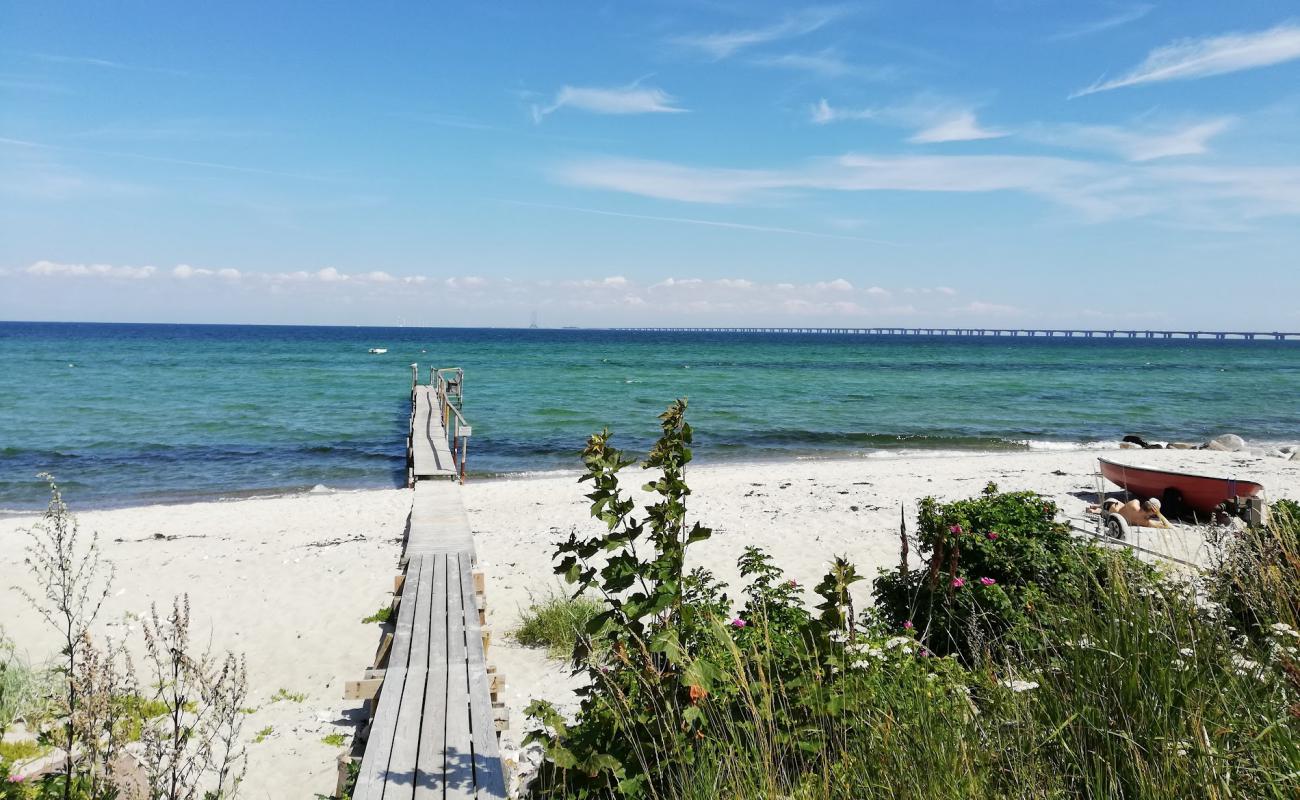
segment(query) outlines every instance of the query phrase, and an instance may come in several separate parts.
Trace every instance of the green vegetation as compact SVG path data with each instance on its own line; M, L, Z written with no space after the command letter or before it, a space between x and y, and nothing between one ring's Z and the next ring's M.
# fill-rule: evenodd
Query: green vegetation
M12 763L29 759L48 751L48 746L43 746L38 741L0 742L0 761L7 761Z
M324 736L321 741L325 744L334 747L343 747L347 742L349 737L345 734L336 732Z
M253 741L254 744L259 744L263 742L275 732L272 726L267 726L256 732Z
M286 701L296 703L303 703L307 698L307 694L299 692L291 692L284 688L280 688L270 699L271 703Z
M567 658L572 654L589 621L604 610L604 605L599 601L586 596L570 597L559 594L553 594L541 600L532 602L522 614L519 626L513 632L513 639L525 647L545 648L550 656L556 658Z
M708 571L684 571L686 550L711 532L687 516L684 468L692 456L684 400L661 416L662 436L645 460L653 502L639 510L620 486L619 472L634 463L611 445L608 430L592 437L584 453L592 516L604 523L590 538L574 534L557 549L557 571L577 587L575 596L600 596L602 609L588 621L572 660L587 678L576 720L569 721L544 701L528 708L547 758L530 790L536 797L771 798L1170 798L1294 798L1300 791L1300 578L1299 517L1284 506L1269 528L1237 537L1226 547L1224 562L1202 579L1165 575L1127 555L1074 539L1055 521L1056 507L1031 493L1001 493L991 484L980 497L951 503L922 500L919 531L900 541L920 558L876 577L871 607L854 608L860 575L840 558L814 590L821 601L812 609L766 554L750 547L737 563L745 584L734 602Z
M26 780L11 775L12 760L31 753L31 745L9 744L0 749L0 799L115 800L119 795L115 765L125 746L134 741L150 797L156 800L192 800L202 789L205 800L234 797L245 770L239 709L247 693L245 663L231 652L220 658L190 644L188 597L175 597L170 614L160 615L155 606L141 623L144 655L141 681L121 642L93 637L90 631L115 578L112 565L101 557L96 534L83 535L50 475L40 476L48 481L51 499L44 517L27 531L26 561L33 576L34 592L18 590L36 613L57 632L61 646L55 665L49 669L35 669L15 658L14 648L0 641L0 733L19 718L32 730L41 730L38 747L68 752L58 772Z
M392 619L393 609L391 606L385 606L380 608L372 614L362 619L363 624L375 623L384 624L388 623Z

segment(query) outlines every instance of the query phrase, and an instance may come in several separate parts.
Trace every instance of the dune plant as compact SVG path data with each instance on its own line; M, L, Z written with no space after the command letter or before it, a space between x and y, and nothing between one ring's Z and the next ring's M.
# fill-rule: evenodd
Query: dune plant
M922 502L921 569L906 561L876 584L877 605L859 612L851 602L857 570L839 558L815 589L821 603L805 608L801 591L763 551L747 547L737 563L745 583L735 601L705 569L683 574L687 528L683 466L689 458L681 404L673 404L656 450L669 474L645 485L659 497L642 512L619 490L617 472L632 463L610 445L608 431L591 438L586 451L593 514L604 528L586 539L575 534L558 548L559 569L579 587L603 597L605 609L590 622L573 664L588 679L579 711L571 720L541 701L528 708L547 759L529 791L538 797L777 798L796 800L1011 798L1289 798L1300 796L1300 634L1287 619L1294 563L1284 529L1247 542L1251 558L1228 559L1202 582L1167 576L1129 556L1075 539L1055 519L1055 507L1033 494L987 491L971 501ZM1211 600L1215 587L1253 581L1238 610Z
M63 677L60 744L66 755L62 772L61 798L68 800L72 797L84 748L79 746L77 720L81 710L83 683L76 678L84 672L82 658L86 653L90 627L98 615L111 586L114 571L111 563L103 559L96 533L92 532L88 540L81 534L76 518L68 510L54 477L44 472L40 476L48 484L50 500L42 519L28 530L29 543L26 552L39 595L20 587L15 587L35 610L59 634L62 658L58 670Z
M584 596L572 597L557 593L530 602L528 608L522 611L519 624L512 634L515 641L526 647L545 648L548 655L554 658L568 658L584 636L587 623L604 609L604 605L593 598Z

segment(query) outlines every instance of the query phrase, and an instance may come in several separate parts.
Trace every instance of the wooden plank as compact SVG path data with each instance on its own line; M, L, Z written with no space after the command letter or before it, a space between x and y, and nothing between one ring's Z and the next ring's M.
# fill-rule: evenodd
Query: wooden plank
M345 681L344 699L352 700L359 699L369 700L375 698L385 678L379 678L350 681Z
M436 568L435 558L427 556L412 562L411 582L418 582L418 589L414 601L414 616L410 641L407 679L396 725L384 799L403 796L409 800L412 795L420 743L429 652L431 610ZM407 605L411 598L404 598L403 606Z
M402 669L390 669L386 674L384 686L381 691L378 707L366 746L352 800L380 800L383 796L383 786L390 759L397 716L406 680L406 671Z
M444 746L446 730L448 643L448 583L449 571L447 554L427 556L435 560L437 567L432 591L431 630L427 660L429 666L425 687L424 708L414 794L415 800L441 800L444 796Z
M411 514L405 552L410 557L431 553L474 552L474 545L470 525L461 495L461 486L457 483L446 481L420 481L414 488Z
M411 426L411 445L413 474L417 478L452 478L458 476L432 387L416 386L412 395L413 410Z
M448 671L446 713L446 739L444 747L445 798L474 798L476 794L472 733L470 725L469 671L464 601L467 594L472 595L472 590L461 568L462 561L468 566L469 558L456 554L448 554Z
M422 563L418 560L413 560L408 567L408 578L403 588L402 601L399 606L397 621L394 632L394 638L389 659L389 667L406 668L409 662L411 642L420 583L418 574Z
M464 617L466 629L467 667L469 682L469 709L475 779L479 797L504 799L506 795L504 774L497 741L490 686L486 664L486 634L478 625L479 614L476 605L477 594L473 590L464 592ZM468 588L474 585L470 566L465 558L461 564L462 586Z

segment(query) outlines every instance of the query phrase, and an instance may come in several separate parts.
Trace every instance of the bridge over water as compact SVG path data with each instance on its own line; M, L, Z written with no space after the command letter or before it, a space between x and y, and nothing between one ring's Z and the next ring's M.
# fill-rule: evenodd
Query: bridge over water
M1259 331L1164 330L1114 329L916 327L723 327L619 327L610 330L648 332L721 332L725 333L870 335L879 336L934 336L955 337L1066 338L1228 340L1247 340L1300 341L1300 332Z

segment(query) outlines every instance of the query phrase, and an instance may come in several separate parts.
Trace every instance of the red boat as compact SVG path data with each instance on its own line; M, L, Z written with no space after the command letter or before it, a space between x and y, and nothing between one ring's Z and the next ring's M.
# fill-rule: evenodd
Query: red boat
M1181 506L1208 514L1225 501L1240 497L1247 498L1259 496L1265 488L1260 484L1250 481L1197 475L1126 465L1099 458L1100 470L1105 478L1125 489L1140 499L1159 498L1167 510L1175 511Z

